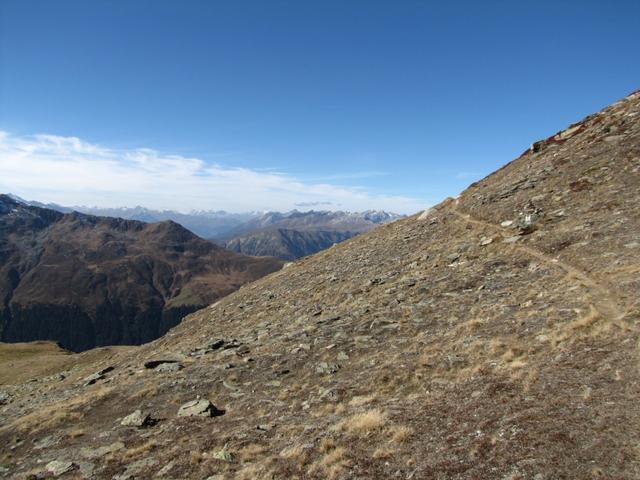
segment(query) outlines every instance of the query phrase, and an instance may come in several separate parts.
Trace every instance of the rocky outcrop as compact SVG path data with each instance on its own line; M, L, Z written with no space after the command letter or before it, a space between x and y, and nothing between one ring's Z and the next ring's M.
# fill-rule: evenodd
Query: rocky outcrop
M198 237L174 222L152 224L107 217L95 217L78 213L63 214L52 210L25 205L7 196L0 195L0 338L6 342L20 342L36 340L56 340L65 348L79 351L102 345L145 343L158 337L179 323L184 316L235 290L244 284L280 268L281 262L270 258L255 259L232 253Z

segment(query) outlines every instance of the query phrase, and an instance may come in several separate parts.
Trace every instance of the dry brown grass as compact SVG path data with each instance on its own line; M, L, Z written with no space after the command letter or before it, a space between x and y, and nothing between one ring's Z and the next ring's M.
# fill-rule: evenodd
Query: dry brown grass
M144 386L130 395L127 399L128 402L135 402L145 398L152 397L158 394L159 390L159 386L155 383L151 383Z
M237 457L240 462L251 462L255 461L265 453L268 449L263 445L252 443L243 447L237 451Z
M387 423L387 415L381 409L372 409L365 412L355 414L347 418L336 424L334 428L337 430L352 434L362 435L366 435L374 431L382 428Z
M414 433L414 429L410 427L404 426L391 426L387 431L389 437L389 441L393 443L403 443L409 440Z
M350 462L347 456L347 450L342 447L336 447L325 454L308 468L308 474L312 476L319 476L321 475L328 480L334 480L340 477L350 465Z
M122 458L125 460L132 460L147 454L155 449L158 445L156 441L152 440L149 440L144 443L136 447L131 448L126 450L122 453Z
M374 401L376 397L373 395L370 395L366 396L354 396L349 402L349 406L355 407L364 405L370 403Z
M39 409L18 419L13 423L0 428L0 432L13 429L17 431L33 433L56 427L65 424L71 424L75 421L82 419L85 415L78 410L86 404L102 399L112 393L114 387L101 386L87 391L67 401L64 406L56 405L46 406Z
M372 455L372 458L377 459L385 459L393 457L396 452L395 449L387 447L388 446L384 446L376 448Z
M190 453L189 460L190 464L195 465L201 464L204 459L202 452L198 451L191 451Z
M7 384L15 384L27 381L33 378L44 376L63 370L69 365L73 355L69 352L59 347L53 342L38 341L38 342L12 344L0 343L0 385Z
M73 439L78 438L85 435L85 430L81 428L76 428L71 430L67 433L68 437Z

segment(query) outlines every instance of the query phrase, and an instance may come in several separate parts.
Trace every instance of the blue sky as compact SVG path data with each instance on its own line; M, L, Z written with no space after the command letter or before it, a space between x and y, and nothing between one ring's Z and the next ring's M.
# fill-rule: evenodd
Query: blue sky
M519 155L531 142L550 135L640 87L640 1L462 1L458 2L353 0L349 1L200 1L126 0L66 1L0 0L0 190L39 200L63 203L116 206L140 204L154 208L251 210L288 208L316 202L324 208L360 209L385 208L409 213L460 192L464 187Z

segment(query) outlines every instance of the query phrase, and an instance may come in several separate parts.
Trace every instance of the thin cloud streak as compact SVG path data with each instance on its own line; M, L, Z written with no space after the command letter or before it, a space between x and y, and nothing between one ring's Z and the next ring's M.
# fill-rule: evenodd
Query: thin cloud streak
M0 190L43 201L69 205L85 205L109 207L142 205L152 208L186 211L197 209L223 209L233 212L253 210L289 210L300 204L340 205L341 209L352 210L382 209L404 213L413 213L428 206L424 202L413 198L394 195L373 195L361 187L341 186L326 182L309 182L281 173L223 166L196 158L165 154L149 148L129 149L112 149L86 142L78 138L45 134L29 136L16 136L0 130Z

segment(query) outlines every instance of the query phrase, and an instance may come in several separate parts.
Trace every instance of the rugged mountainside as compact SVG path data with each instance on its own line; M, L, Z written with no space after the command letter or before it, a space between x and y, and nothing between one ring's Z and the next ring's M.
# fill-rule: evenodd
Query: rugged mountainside
M232 239L224 244L225 248L236 252L254 256L271 256L286 260L293 260L319 252L328 248L335 244L351 238L360 232L342 231L308 230L297 230L278 228L268 228L254 231L245 235Z
M372 229L381 224L392 222L403 217L399 215L382 211L367 211L362 213L319 211L300 212L295 211L284 214L272 212L244 223L227 234L233 238L221 242L225 247L233 251L254 256L273 256L286 260L293 260L316 253L340 242Z
M44 203L37 201L27 200L15 195L9 195L15 200L28 205L50 209L65 213L79 212L95 216L120 218L140 221L148 223L156 223L170 220L179 224L201 237L207 239L222 236L242 224L262 214L256 212L234 213L223 211L204 210L186 213L170 210L155 210L139 206L133 207L108 208L81 206L68 207L53 203Z
M106 352L99 361L78 363L61 374L3 388L5 407L1 407L0 462L8 478L60 474L65 478L266 479L278 478L525 479L640 479L639 332L640 300L640 93L636 93L533 147L518 159L469 188L457 199L449 199L430 210L360 235L247 286L189 317L160 340L122 353ZM150 360L174 360L159 366Z
M78 351L101 345L120 344L138 344L157 338L180 321L182 317L237 289L241 285L278 269L281 264L278 260L250 258L227 251L195 235L174 222L151 224L114 218L90 216L78 213L64 214L51 210L25 205L5 195L0 196L0 338L7 343L45 339L58 341L66 348Z

